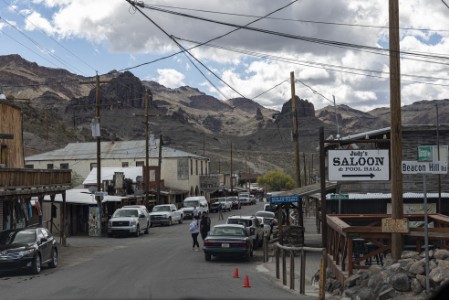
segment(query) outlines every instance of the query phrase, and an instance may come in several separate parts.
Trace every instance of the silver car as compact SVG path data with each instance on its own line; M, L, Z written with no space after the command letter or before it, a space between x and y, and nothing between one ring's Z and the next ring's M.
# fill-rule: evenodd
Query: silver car
M142 233L149 234L150 223L149 218L141 208L137 207L128 207L126 208L121 208L116 210L112 216L108 223L108 236L121 235L133 235L137 237Z

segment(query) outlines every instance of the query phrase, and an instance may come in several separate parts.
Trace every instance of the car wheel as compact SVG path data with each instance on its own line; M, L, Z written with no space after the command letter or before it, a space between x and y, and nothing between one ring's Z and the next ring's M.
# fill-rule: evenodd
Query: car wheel
M205 260L207 261L211 261L212 257L211 254L205 253Z
M36 254L33 260L32 265L31 272L34 274L39 274L41 270L41 258L39 253L36 253Z
M144 233L147 234L149 234L150 223L148 221L146 229Z
M51 260L48 265L49 265L50 268L56 268L58 264L58 252L55 247L54 249L53 247L51 255Z
M141 226L137 225L135 236L135 237L139 237L140 235L140 227Z

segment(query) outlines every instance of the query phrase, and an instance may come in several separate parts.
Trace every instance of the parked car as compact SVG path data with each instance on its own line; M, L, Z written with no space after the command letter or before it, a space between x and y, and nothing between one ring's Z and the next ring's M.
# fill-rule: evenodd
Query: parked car
M262 245L263 239L263 224L260 224L260 223L256 216L233 215L229 216L226 222L228 224L239 224L244 226L249 229L250 235L253 240L254 249L255 248Z
M183 207L181 208L184 218L193 218L193 211L195 207L198 211L200 215L205 212L209 214L209 206L207 201L205 197L203 196L192 196L184 199L183 203Z
M276 216L274 212L268 211L257 211L255 214L255 216L264 217L266 219L271 220L275 220L276 218Z
M239 200L238 196L231 196L226 198L231 200L229 201L232 201L232 208L235 209L241 209L241 204Z
M108 225L108 236L112 236L121 234L134 235L137 237L143 232L147 235L149 233L150 223L149 216L146 215L144 210L138 207L130 207L126 208L121 208L117 209L109 220Z
M163 205L158 205L154 206L152 211L150 214L151 226L158 225L165 225L169 226L173 224L173 222L178 222L180 225L183 221L183 215L182 211L178 210L174 204L167 204Z
M144 214L145 214L148 221L149 223L150 221L150 226L151 228L150 212L149 214L148 208L144 205L126 205L121 208L141 208Z
M272 220L267 219L263 217L257 216L256 216L259 220L260 224L263 224L263 234L268 238L266 239L270 239L270 238L272 231Z
M211 261L213 256L239 257L243 257L248 259L253 256L253 241L248 230L245 226L237 224L220 224L213 227L204 242L203 250L205 254L205 261Z
M52 234L45 228L40 227L28 228L9 230L0 232L0 271L14 271L24 269L28 269L34 274L39 274L41 271L42 265L46 264L50 267L55 268L58 264L58 249L56 241Z
M251 204L250 193L248 192L240 192L238 195L239 200L242 206L243 205L249 205Z

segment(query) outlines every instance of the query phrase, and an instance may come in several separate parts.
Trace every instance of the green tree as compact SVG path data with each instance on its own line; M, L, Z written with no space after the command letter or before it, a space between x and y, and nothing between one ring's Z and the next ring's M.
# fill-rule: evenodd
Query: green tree
M269 191L274 191L289 190L294 187L294 181L292 177L285 173L280 170L273 170L257 178L257 183L262 187Z

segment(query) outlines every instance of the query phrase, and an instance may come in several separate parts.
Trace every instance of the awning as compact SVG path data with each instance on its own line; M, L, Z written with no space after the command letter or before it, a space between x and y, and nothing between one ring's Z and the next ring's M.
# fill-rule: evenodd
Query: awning
M94 194L90 193L88 189L71 189L66 191L66 203L79 204L92 205L96 205L97 203L96 199ZM103 197L102 203L109 202L121 202L124 197L118 196L107 195ZM54 202L63 202L62 194L56 194ZM44 198L45 203L51 201L50 195L46 195Z

